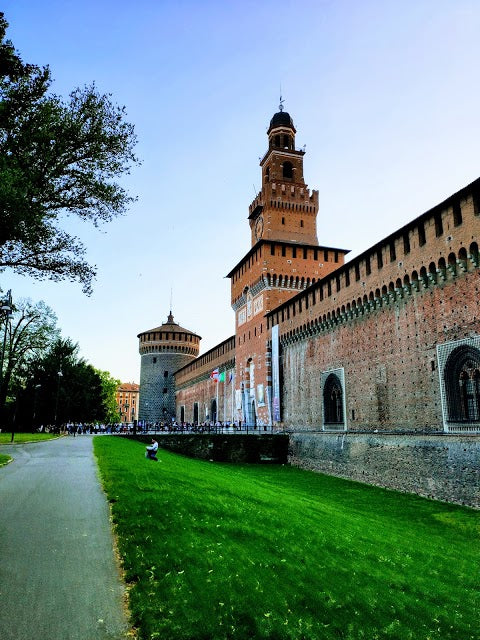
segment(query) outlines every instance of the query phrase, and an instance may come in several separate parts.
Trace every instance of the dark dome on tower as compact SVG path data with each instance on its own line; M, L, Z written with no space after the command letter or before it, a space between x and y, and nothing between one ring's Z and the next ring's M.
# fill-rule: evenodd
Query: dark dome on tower
M271 120L268 132L277 127L288 127L294 129L294 125L291 117L288 112L282 111L278 111L280 112L275 113Z

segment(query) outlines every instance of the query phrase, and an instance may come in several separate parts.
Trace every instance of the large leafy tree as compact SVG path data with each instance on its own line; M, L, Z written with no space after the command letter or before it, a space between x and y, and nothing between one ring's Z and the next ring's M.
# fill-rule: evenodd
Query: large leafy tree
M0 333L2 341L1 347L3 351L2 366L0 373L0 416L4 415L3 410L10 388L18 389L22 387L33 362L42 356L59 335L59 331L56 326L57 318L51 309L43 302L34 303L28 299L20 299L13 308L12 317L1 316L0 321Z
M43 279L80 281L86 293L90 293L95 268L85 261L85 248L79 240L60 227L65 215L73 215L97 225L124 213L133 199L117 181L120 176L128 174L132 165L139 162L133 151L136 140L133 126L125 121L125 110L113 103L110 96L97 91L95 85L75 89L66 100L50 92L51 76L49 68L23 63L11 42L5 39L8 23L0 12L0 214L2 222L0 229L0 271L8 267L19 273Z
M20 412L17 416L17 423L20 428L28 429L42 425L58 426L70 422L90 422L104 419L105 413L102 382L101 378L92 366L79 356L79 347L69 339L58 338L43 356L30 364L28 381L17 397L17 405Z

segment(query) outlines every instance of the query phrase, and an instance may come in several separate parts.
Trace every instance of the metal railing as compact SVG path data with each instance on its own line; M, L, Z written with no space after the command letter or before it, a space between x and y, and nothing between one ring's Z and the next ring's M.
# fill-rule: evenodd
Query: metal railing
M215 434L225 435L246 434L260 435L271 434L281 434L285 433L285 427L276 425L221 425L167 425L149 424L146 426L136 426L136 434L166 434L182 435ZM133 428L129 428L129 432L133 434Z

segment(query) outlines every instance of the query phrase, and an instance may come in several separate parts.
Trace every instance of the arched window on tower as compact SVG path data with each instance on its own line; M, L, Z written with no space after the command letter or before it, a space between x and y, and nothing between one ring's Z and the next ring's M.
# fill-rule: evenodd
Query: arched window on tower
M476 347L464 345L454 349L448 358L445 367L444 374L448 420L452 422L476 422L480 420L480 352Z
M293 166L291 162L288 161L283 163L283 177L289 179L293 178Z
M267 167L265 172L265 176L266 182L269 182L270 178L270 167Z

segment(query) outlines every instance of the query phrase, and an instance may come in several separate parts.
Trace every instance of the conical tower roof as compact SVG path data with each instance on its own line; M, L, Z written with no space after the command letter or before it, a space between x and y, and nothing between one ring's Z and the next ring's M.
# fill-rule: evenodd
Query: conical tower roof
M201 339L199 335L187 329L182 327L174 321L173 313L170 311L166 322L159 326L143 331L136 336L139 337L144 334L148 333L159 332L173 332L192 335L197 337Z

